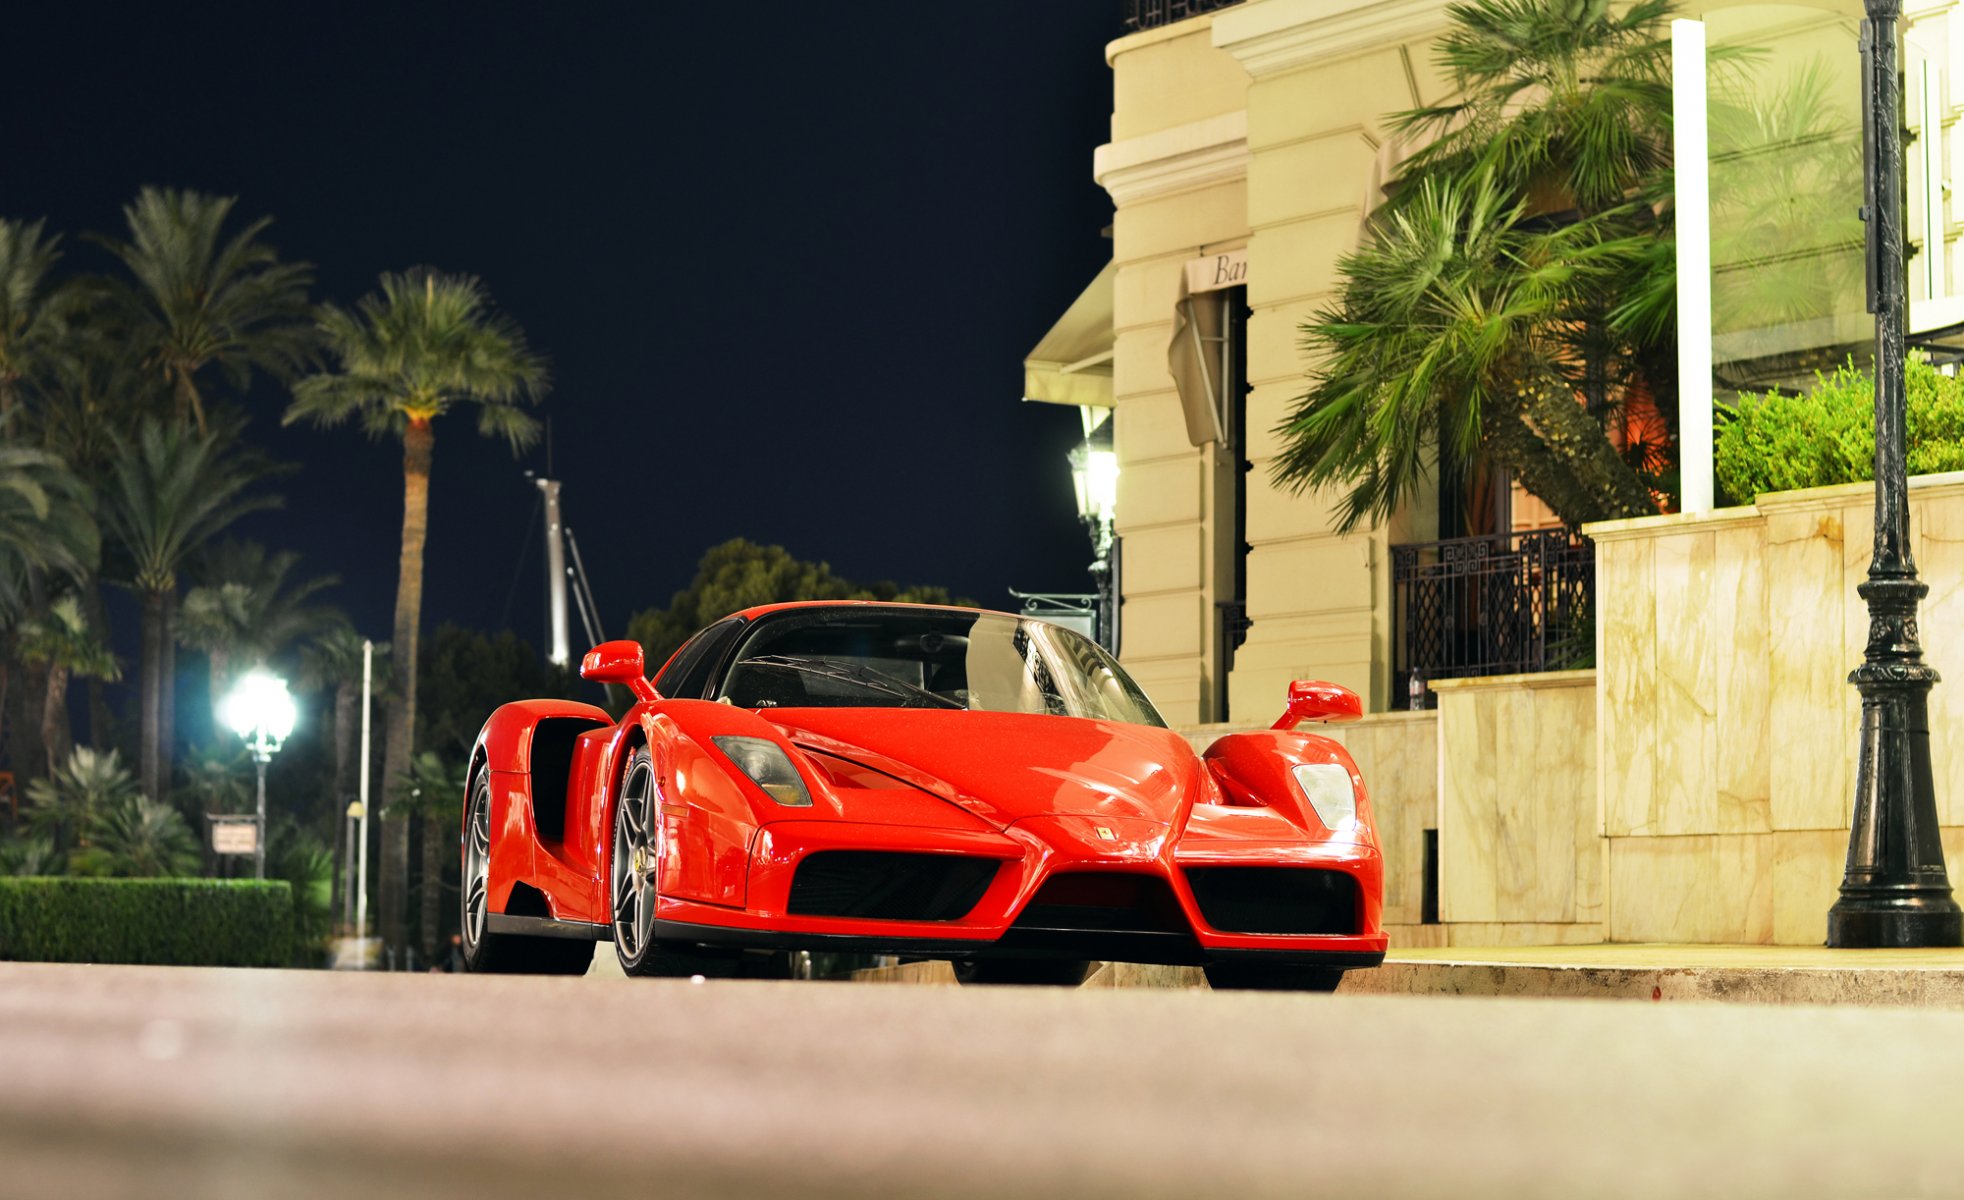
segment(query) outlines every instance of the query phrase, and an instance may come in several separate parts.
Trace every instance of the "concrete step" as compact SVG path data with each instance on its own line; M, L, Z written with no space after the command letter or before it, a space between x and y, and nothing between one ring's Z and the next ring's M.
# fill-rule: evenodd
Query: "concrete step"
M1892 1006L1964 1009L1964 949L1854 951L1799 947L1654 945L1598 945L1594 946L1457 948L1396 951L1380 969L1349 972L1340 990L1346 994L1704 1001L1764 1004ZM1098 965L1084 986L1128 988L1205 988L1199 969L1106 963ZM854 978L866 982L954 985L952 969L944 962L919 962L859 972Z
M1757 1003L1964 1008L1964 950L1832 950L1822 947L1646 945L1600 945L1555 947L1453 948L1396 952L1381 969L1348 975L1342 989L1346 993L1706 1001Z

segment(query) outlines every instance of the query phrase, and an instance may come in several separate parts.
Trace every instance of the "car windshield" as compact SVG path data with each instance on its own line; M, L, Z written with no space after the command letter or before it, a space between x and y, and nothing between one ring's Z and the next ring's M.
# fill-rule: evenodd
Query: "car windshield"
M1165 726L1146 696L1111 655L1079 634L1044 622L991 613L845 607L792 609L756 621L726 671L716 699L747 708L840 707L889 707L1050 714Z

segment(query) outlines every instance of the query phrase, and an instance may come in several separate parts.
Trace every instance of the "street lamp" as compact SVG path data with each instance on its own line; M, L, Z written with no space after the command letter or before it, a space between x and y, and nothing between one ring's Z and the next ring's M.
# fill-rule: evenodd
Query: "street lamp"
M221 704L219 718L245 740L257 766L257 793L255 857L255 879L265 879L266 831L266 766L295 726L297 712L286 681L263 670L254 670L242 677Z
M1114 527L1119 469L1113 442L1109 417L1081 443L1073 448L1068 456L1079 516L1085 525L1093 545L1094 559L1089 568L1097 589L1097 639L1110 651L1117 653L1115 593L1117 589L1113 561L1115 545Z
M1829 912L1827 942L1830 947L1924 947L1964 945L1964 913L1952 897L1939 835L1930 753L1927 699L1939 676L1922 659L1917 620L1919 602L1929 589L1918 577L1910 545L1907 497L1904 318L1906 305L1903 223L1904 211L1897 34L1902 0L1864 0L1867 16L1861 27L1865 191L1869 308L1875 315L1876 491L1873 554L1867 580L1857 588L1869 607L1870 629L1863 662L1849 677L1862 697L1859 762L1849 852L1839 898Z

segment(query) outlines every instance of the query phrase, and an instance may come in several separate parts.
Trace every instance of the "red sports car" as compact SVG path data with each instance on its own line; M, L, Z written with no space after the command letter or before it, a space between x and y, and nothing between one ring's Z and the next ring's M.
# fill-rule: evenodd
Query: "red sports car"
M1078 983L1092 960L1201 965L1214 986L1334 989L1345 970L1380 964L1382 866L1363 781L1340 743L1293 729L1298 721L1359 717L1358 696L1332 684L1296 683L1275 729L1223 736L1200 756L1162 718L1116 660L1092 642L1055 624L997 612L881 603L825 602L766 606L737 613L696 633L650 681L636 642L606 642L585 656L583 677L628 688L636 699L618 722L593 705L550 699L504 704L483 727L471 763L463 842L463 954L470 970L582 973L596 940L610 940L628 974L741 974L805 949L949 959L964 982Z

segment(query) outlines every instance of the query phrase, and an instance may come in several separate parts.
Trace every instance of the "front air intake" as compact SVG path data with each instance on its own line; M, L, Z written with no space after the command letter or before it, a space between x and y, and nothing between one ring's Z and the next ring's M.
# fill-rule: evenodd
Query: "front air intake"
M787 910L792 915L915 921L952 921L966 916L981 898L999 868L999 860L953 855L859 851L818 851L801 860L793 880Z
M1213 928L1225 933L1276 934L1354 934L1360 931L1361 894L1355 877L1343 871L1282 867L1217 867L1188 869L1186 876L1204 920Z

